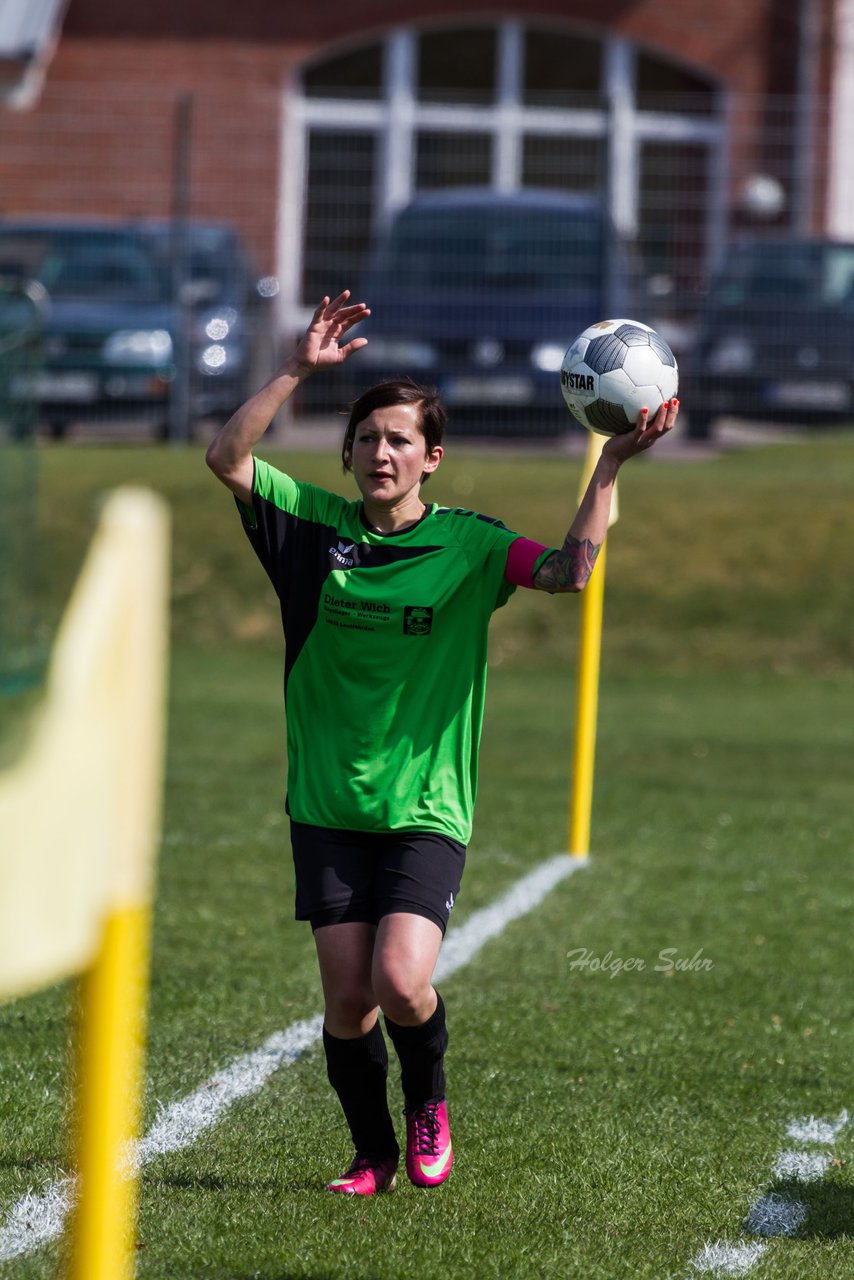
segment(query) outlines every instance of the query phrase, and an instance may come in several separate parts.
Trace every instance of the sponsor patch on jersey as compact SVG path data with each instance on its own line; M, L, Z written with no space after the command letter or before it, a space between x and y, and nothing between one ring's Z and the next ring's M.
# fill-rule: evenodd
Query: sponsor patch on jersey
M433 607L405 606L404 610L403 629L405 634L421 636L430 634L432 628L433 612Z

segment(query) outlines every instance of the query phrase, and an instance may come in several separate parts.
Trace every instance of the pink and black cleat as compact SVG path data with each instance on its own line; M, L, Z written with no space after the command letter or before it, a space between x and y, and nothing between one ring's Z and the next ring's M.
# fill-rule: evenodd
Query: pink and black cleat
M431 1187L439 1185L448 1177L454 1161L447 1113L447 1103L443 1100L405 1108L407 1131L406 1166L407 1175L413 1184L420 1187Z
M368 1196L381 1192L394 1190L396 1183L397 1157L382 1159L356 1156L346 1174L340 1178L334 1180L327 1184L327 1189L332 1192L355 1195Z

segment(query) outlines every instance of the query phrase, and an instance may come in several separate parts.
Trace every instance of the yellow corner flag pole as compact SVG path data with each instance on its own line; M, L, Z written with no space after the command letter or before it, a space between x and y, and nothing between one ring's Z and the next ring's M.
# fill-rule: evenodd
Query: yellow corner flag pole
M576 716L571 783L568 846L570 856L583 859L589 854L595 751L607 538L602 546L595 566L581 599L580 645L577 680ZM586 456L579 496L583 496L605 443L605 437L591 433ZM615 487L608 527L618 519L617 494Z
M149 936L149 910L140 906L113 911L106 921L100 954L82 981L82 1015L78 1041L77 1144L80 1193L72 1222L71 1254L66 1273L72 1280L131 1280L135 1273L135 1228L137 1212L138 1184L132 1145L139 1132L146 1021Z
M117 490L107 502L54 644L45 697L23 756L0 776L0 999L22 995L83 972L78 1081L76 1089L79 1190L68 1273L76 1280L129 1280L133 1274L136 1183L131 1146L137 1132L148 976L147 953L162 787L168 592L168 515L165 503L147 490Z

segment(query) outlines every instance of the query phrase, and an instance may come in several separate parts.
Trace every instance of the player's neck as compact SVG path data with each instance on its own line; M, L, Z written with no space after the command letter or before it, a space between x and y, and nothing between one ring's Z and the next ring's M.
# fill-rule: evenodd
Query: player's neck
M386 505L363 499L362 505L365 519L371 528L382 534L399 532L419 522L427 508L418 495L408 494L397 503Z

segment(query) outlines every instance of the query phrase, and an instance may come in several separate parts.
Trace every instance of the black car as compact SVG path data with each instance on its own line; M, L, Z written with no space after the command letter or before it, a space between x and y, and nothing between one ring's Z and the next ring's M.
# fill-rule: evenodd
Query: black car
M36 281L44 290L41 366L11 380L11 397L36 401L40 417L54 437L64 436L71 422L80 419L147 420L159 436L187 434L194 419L229 416L246 396L262 365L259 352L264 341L272 345L270 322L255 278L234 231L227 227L188 223L177 238L180 260L173 251L176 238L170 224L48 221L0 224L0 278ZM185 380L180 422L176 424L176 394L183 369Z
M147 417L159 425L166 424L173 371L173 340L176 312L143 234L118 224L51 222L0 224L0 278L36 281L44 291L41 367L14 378L9 392L14 399L34 399L53 436L62 437L71 421L80 417Z
M729 251L724 269L713 284L701 314L697 343L688 362L683 397L689 416L688 433L698 439L711 435L715 419L724 415L753 420L808 424L854 421L854 245L819 239L773 237L740 242Z
M192 416L226 418L272 370L274 351L272 299L277 283L270 277L260 278L240 238L232 227L222 224L192 222L184 226L168 223L141 223L140 228L150 245L162 275L181 304L182 334L189 352L189 394Z
M358 294L372 307L372 318L358 329L370 342L332 378L307 383L307 407L332 407L323 397L334 397L335 408L382 378L407 374L437 386L449 410L452 426L493 433L522 430L547 434L574 428L559 391L559 369L566 348L585 326L614 314L629 314L629 269L600 201L596 197L529 190L506 195L483 189L456 189L418 197L398 214L374 245Z

